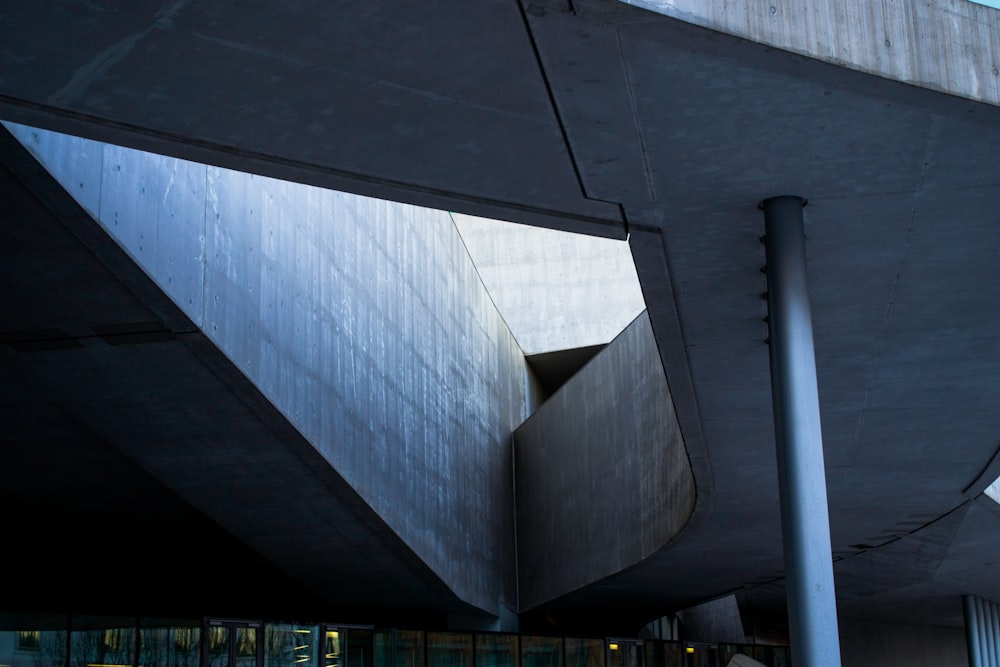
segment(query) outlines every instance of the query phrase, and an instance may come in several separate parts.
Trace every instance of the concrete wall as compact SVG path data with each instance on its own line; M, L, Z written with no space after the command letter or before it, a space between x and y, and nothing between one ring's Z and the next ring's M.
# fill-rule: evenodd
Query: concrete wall
M526 415L525 362L521 351L493 305L448 214L269 179L10 125L9 128L206 334L242 370L398 534L463 600L496 615L500 603L515 606L510 434Z
M905 625L856 622L841 620L839 624L841 637L841 654L843 667L965 667L969 665L966 649L964 632L962 628L915 625Z
M964 0L762 0L734 2L730 0L620 0L669 16L828 62L892 79L992 104L1000 104L1000 11Z
M615 337L646 308L627 242L491 220L454 213L453 217L483 280L510 329L527 355L605 344Z
M558 391L515 432L515 453L520 600L522 609L529 609L638 563L660 549L684 527L694 507L696 489L648 317L644 313Z

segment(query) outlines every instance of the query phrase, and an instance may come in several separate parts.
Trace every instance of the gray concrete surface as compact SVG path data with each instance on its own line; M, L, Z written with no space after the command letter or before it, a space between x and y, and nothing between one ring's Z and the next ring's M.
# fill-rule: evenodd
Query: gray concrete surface
M10 124L13 133L85 203L98 206L93 215L192 320L281 411L402 539L466 602L498 615L501 602L515 608L513 561L513 505L508 434L526 417L525 360L477 275L448 214L254 176L109 145L102 147ZM253 535L253 520L245 524L251 542L283 539L281 535Z
M5 5L0 12L0 117L269 175L486 217L625 238L629 233L648 311L699 490L693 519L670 547L635 568L569 595L558 604L639 622L735 590L780 594L781 575L764 323L758 201L781 193L805 196L820 389L837 582L845 605L873 620L959 624L960 608L947 602L967 591L1000 600L992 564L989 509L964 510L1000 473L996 457L998 346L996 317L1000 112L995 106L862 72L608 0L470 3L346 2L335 12L321 2L298 3L293 13L263 4L147 3L128 7L100 1ZM949 542L949 549L899 555L892 546L924 535ZM948 2L884 5L915 12L955 6ZM958 512L970 517L968 530L938 532ZM925 586L885 587L895 575L925 580ZM996 54L992 47L975 50L984 63ZM892 563L886 570L861 567L866 561Z
M427 567L261 393L178 308L6 130L0 129L0 294L0 411L3 427L0 454L0 497L6 507L30 512L30 519L10 529L5 539L4 564L14 573L3 586L4 606L9 609L129 610L133 613L199 618L202 614L271 616L338 615L374 619L378 609L388 617L417 608L422 618L473 612Z
M620 0L661 14L806 56L890 79L992 104L1000 104L1000 10L965 0L937 0L921 2L897 2L893 0L842 0L837 2L789 0L735 3L722 0Z
M657 352L648 318L643 313L544 404L514 433L519 577L521 607L527 610L638 564L660 550L685 527L694 505L695 487L664 375L657 361Z
M961 628L898 624L860 623L847 621L841 623L841 648L844 667L869 667L876 665L891 667L968 667L964 635Z
M486 219L455 213L453 217L481 277L497 307L525 354L530 355L607 344L646 308L628 245L622 240L608 239Z

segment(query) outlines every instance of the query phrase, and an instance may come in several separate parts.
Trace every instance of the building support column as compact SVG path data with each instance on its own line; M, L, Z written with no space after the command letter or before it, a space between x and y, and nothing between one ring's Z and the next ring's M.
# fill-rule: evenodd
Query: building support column
M981 642L979 622L979 615L977 611L977 606L978 602L974 595L964 595L962 599L963 603L963 610L969 667L986 667L982 655L983 644Z
M1000 667L1000 606L996 603L974 595L965 595L962 597L967 647L970 667Z
M769 198L760 204L764 213L772 394L775 428L792 664L802 667L840 667L841 659L833 573L826 485L810 302L808 293L803 216L804 199L792 196Z

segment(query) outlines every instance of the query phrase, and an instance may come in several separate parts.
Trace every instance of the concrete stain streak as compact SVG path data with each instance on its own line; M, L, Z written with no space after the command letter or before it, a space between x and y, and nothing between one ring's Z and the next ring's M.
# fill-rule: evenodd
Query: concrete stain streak
M629 65L624 53L624 46L620 29L616 31L618 51L635 127L643 163L643 172L650 201L656 201L655 189L647 151L645 143L633 87Z
M193 36L202 40L222 46L285 64L338 75L346 79L356 81L372 87L401 92L423 98L440 104L457 105L485 112L494 115L512 118L539 125L552 126L554 122L526 114L514 113L489 106L475 103L455 96L442 94L406 85L372 75L328 64L320 64L285 54L235 41L223 39L193 31Z
M67 106L83 97L90 86L104 76L116 65L125 59L134 49L143 40L153 31L159 29L173 29L174 18L189 0L174 0L155 14L152 23L144 29L121 40L106 49L76 71L69 81L58 90L47 98L48 103L59 106Z

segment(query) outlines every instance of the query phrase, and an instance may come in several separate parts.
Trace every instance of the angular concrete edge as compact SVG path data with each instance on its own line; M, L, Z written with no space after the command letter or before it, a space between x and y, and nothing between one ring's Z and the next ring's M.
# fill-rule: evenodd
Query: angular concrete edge
M660 551L685 528L695 507L696 487L648 316L644 313L553 396L515 432L515 459L520 608L528 610L633 566Z
M88 295L80 314L87 318L106 308L131 316L143 313L161 326L149 341L103 343L99 337L68 330L79 349L21 359L4 349L8 369L32 389L59 403L57 408L187 502L215 524L285 571L293 579L333 606L357 599L372 608L380 604L395 608L410 595L446 612L472 612L339 475L260 391L196 328L178 307L9 132L0 127L0 161L51 215L62 254L45 261L69 264L88 280L71 290ZM379 571L351 569L341 557L345 551L354 554L354 561L378 564ZM272 538L291 524L297 527L284 542ZM45 303L53 296L38 286L35 297ZM141 392L147 407L140 408L133 394ZM299 559L287 558L291 549Z
M447 213L376 200L221 169L10 124L13 132L228 358L244 373L400 538L465 602L489 614L514 605L513 522L509 435L527 412L524 356L492 304Z
M896 2L892 0L848 0L839 2L782 0L754 3L722 0L618 0L669 17L837 65L882 77L994 105L1000 105L1000 10L963 0L936 0L932 2Z

